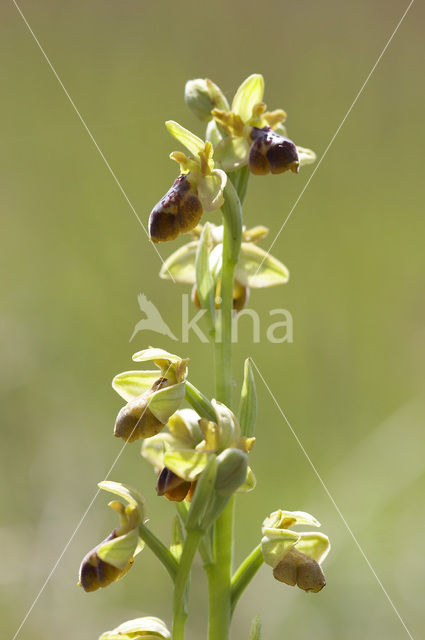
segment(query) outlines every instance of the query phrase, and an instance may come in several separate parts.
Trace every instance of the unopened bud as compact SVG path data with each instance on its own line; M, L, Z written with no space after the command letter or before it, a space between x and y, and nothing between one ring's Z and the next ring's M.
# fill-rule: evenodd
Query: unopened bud
M288 138L282 136L274 131L268 126L261 128L253 127L251 133L251 138L253 142L250 149L248 162L250 171L256 175L265 175L270 172L273 174L279 174L289 170L298 174L299 166L299 158L296 145Z
M297 586L305 591L316 593L322 589L326 584L325 576L318 562L294 548L291 548L273 570L274 577L279 581L292 586Z
M150 239L154 242L170 241L176 238L179 234L186 233L194 229L199 222L202 216L203 208L197 194L197 189L190 182L185 174L181 174L175 181L170 189L156 205L151 212L149 219L149 233Z
M187 82L185 88L185 99L186 103L193 113L202 121L208 121L212 119L211 111L216 108L226 110L230 109L228 103L225 97L219 87L209 79L194 79Z
M247 456L244 452L236 448L228 448L217 457L217 472L215 486L216 491L221 495L226 496L232 495L246 480L248 467Z

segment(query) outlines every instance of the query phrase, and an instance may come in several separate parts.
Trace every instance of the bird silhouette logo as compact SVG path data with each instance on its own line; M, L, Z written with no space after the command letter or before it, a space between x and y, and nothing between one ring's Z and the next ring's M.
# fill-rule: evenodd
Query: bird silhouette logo
M173 341L178 341L178 339L163 319L160 313L156 307L144 294L140 293L137 298L140 309L147 317L141 319L135 326L129 342L131 342L138 332L149 330L170 337Z

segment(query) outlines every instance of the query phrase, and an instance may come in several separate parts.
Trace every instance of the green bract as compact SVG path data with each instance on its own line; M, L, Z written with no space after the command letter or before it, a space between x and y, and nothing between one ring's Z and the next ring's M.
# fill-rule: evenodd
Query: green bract
M163 621L154 617L143 617L125 622L114 629L110 631L105 632L100 636L99 640L159 640L157 639L169 640L171 635Z

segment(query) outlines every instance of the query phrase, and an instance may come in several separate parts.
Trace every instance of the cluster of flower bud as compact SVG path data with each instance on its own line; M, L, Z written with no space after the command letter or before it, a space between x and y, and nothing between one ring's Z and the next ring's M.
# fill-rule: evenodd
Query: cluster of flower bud
M170 133L191 153L189 157L180 152L174 152L169 156L180 164L180 174L172 186L151 211L149 222L149 235L154 242L168 241L195 228L198 224L204 211L215 211L223 205L223 191L226 185L227 173L237 170L247 165L251 173L256 175L277 174L289 171L298 173L300 167L315 161L315 154L310 150L299 147L287 137L283 123L286 119L286 113L281 109L269 111L263 101L264 89L264 80L261 74L251 74L238 88L230 106L221 89L209 79L197 79L186 82L185 99L188 106L199 119L207 123L206 142L172 120L165 123Z

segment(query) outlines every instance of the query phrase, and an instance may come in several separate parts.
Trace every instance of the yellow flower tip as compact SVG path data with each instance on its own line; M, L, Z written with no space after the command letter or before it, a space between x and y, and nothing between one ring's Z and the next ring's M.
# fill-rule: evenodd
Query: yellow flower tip
M245 127L244 123L239 115L233 112L228 112L221 110L215 108L212 112L212 114L217 123L228 133L232 136L239 137L243 136L245 132Z
M279 109L273 111L264 113L263 117L267 124L273 129L274 129L280 124L286 121L287 115L284 110Z

